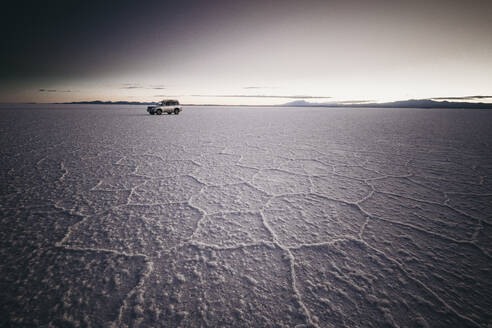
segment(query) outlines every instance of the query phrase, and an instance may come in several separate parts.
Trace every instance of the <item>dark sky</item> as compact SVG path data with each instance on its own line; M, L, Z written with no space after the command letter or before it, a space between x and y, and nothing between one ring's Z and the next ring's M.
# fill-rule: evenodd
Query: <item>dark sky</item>
M201 103L280 103L289 98L332 97L336 100L361 99L392 99L481 95L492 94L492 1L384 1L341 0L333 1L249 1L19 1L3 7L1 16L2 50L0 54L0 101L55 101L91 99L148 100L175 95L188 102Z
M19 1L10 6L3 14L2 25L2 37L6 51L2 51L2 76L9 78L29 78L41 76L52 76L56 77L73 74L90 74L108 65L112 66L129 55L134 55L139 51L144 51L148 41L156 41L173 37L170 29L174 29L173 25L179 26L182 19L190 19L196 14L195 7L185 1L173 2L148 1L142 2L134 1ZM189 5L193 12L187 12Z

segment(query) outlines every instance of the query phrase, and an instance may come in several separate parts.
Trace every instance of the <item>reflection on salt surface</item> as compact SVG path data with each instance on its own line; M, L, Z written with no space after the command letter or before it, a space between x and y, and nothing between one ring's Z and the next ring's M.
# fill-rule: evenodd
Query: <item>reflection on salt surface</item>
M0 244L1 314L7 326L49 325L60 326L266 326L371 327L394 326L486 326L491 324L492 292L492 197L491 112L476 110L466 110L188 107L180 116L149 116L139 106L25 105L2 105L0 126L1 138Z

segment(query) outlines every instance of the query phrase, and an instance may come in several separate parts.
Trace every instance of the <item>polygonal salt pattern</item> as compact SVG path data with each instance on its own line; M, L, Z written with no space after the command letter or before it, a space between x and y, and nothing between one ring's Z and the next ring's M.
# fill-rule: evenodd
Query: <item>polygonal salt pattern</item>
M492 224L492 195L474 195L471 197L465 194L463 195L458 194L456 195L448 195L449 199L449 203L452 207L457 209L470 216L484 220L488 225Z
M168 160L166 161L160 161L144 162L138 165L136 170L136 174L155 178L174 177L178 175L183 175L190 174L196 170L199 166L199 165L190 160Z
M295 193L306 193L310 191L311 183L308 177L306 176L295 174L280 170L262 170L253 176L253 182L254 185L272 195Z
M348 235L356 237L366 218L355 206L342 203L314 195L303 195L293 196L284 196L275 198L268 203L264 210L264 215L280 244L290 247L294 247L306 244L313 244L331 240Z
M252 152L254 153L249 153L242 156L239 162L239 164L243 166L250 167L258 169L268 169L277 168L287 161L287 159L282 158L278 156L267 153L266 154L258 153Z
M249 247L217 253L216 267L212 258L206 271L210 276L211 284L205 285L204 289L206 297L209 301L208 323L212 326L241 326L246 327L257 326L283 326L305 324L307 320L306 314L293 290L289 265L284 253L278 249L273 249L265 247Z
M110 177L102 178L91 190L111 191L126 190L130 190L144 183L149 179L144 177L135 175L129 175L122 177Z
M295 160L290 160L280 165L279 169L289 172L298 174L302 174L310 176L315 175L325 175L333 173L333 166L324 163L318 160L313 160L297 159Z
M170 248L179 243L187 240L193 233L201 216L199 211L185 204L168 204L151 206L139 205L128 205L107 212L99 216L89 217L72 228L67 238L63 240L62 245L74 248L101 249L112 250L128 254L140 254L151 255Z
M384 176L383 174L375 172L366 168L362 166L354 166L340 165L336 165L334 168L335 173L342 176L359 179L369 179L380 178Z
M411 172L416 176L429 178L446 179L461 183L479 183L479 175L470 168L468 168L462 164L445 160L438 161L434 161L426 159L422 159L420 160L413 160L410 164Z
M318 193L324 196L337 200L349 202L357 202L370 194L371 188L365 183L359 180L332 174L326 176L314 177L312 178L313 188L313 192Z
M320 156L319 158L322 162L333 165L357 165L360 161L352 150L339 150L332 149L328 150L324 150L321 152L325 155Z
M259 171L256 169L235 165L233 166L226 166L208 167L204 166L199 168L192 173L191 176L195 177L197 180L209 186L217 186L229 184L235 184L244 182L251 181L253 175Z
M160 156L149 154L136 155L132 154L125 154L116 161L115 163L122 166L126 166L137 167L145 163L158 162L163 161L163 158Z
M135 188L132 192L129 200L129 204L160 204L176 202L185 202L189 200L191 196L199 192L204 185L191 176L175 176L177 177L162 178L149 180Z
M477 245L486 252L490 256L492 256L492 225L482 222L482 226L479 229L475 239L475 244Z
M471 243L457 242L427 234L407 227L378 220L371 220L368 224L362 237L370 245L380 250L390 258L401 264L411 276L416 278L428 289L432 291L455 312L460 314L468 320L459 324L459 326L471 326L490 321L490 310L492 303L490 296L492 285L490 278L492 271L492 262L490 256L480 251Z
M216 251L186 246L155 260L152 273L148 276L145 288L129 300L129 304L123 316L124 322L145 327L203 326L224 327L247 327L286 326L306 323L306 315L293 291L288 261L281 250L260 246Z
M403 178L399 178L389 177L370 181L369 184L373 186L376 191L389 193L398 195L414 199L423 199L428 201L432 201L438 203L443 203L445 199L445 195L441 192L430 189L425 187L410 180Z
M220 247L232 247L264 241L271 241L272 237L264 225L260 213L244 213L239 212L235 213L219 214L205 216L195 233L194 238L197 242Z
M86 192L69 194L65 192L63 194L65 198L60 197L59 200L55 200L55 205L68 211L80 214L81 215L94 215L105 211L112 208L126 204L131 194L131 190L90 190Z
M361 203L360 205L362 209L371 215L390 221L408 225L423 230L431 232L437 235L442 235L459 240L471 240L478 226L478 222L446 206L437 204L427 203L390 195L375 193L374 195Z
M128 257L107 252L92 253L55 248L45 248L38 251L27 258L17 258L17 268L2 267L0 271L2 275L2 301L0 305L2 316L2 325L22 327L48 326L57 327L72 327L111 326L118 318L119 310L130 292L139 282L139 278L147 265L142 257Z
M203 210L208 214L223 212L250 211L256 211L262 208L263 205L267 200L269 196L264 192L246 183L239 184L235 184L222 186L214 186L204 187L200 193L193 195L190 201L191 204Z
M259 108L187 107L181 115L151 116L135 106L69 106L11 109L0 104L0 150L0 273L2 326L159 327L199 326L236 327L270 326L347 327L486 327L491 324L492 288L490 281L492 165L489 147L491 136L489 111L393 109Z
M35 252L45 247L50 247L63 238L70 227L83 220L82 216L71 214L69 212L61 210L51 205L46 205L29 208L9 209L0 209L0 224L2 228L0 231L0 255L3 261L0 262L0 266L11 269L14 273L17 269L11 266L10 262L18 259L22 259L23 251L30 253L31 251Z
M280 146L275 149L272 150L276 151L280 151L281 152L283 157L288 158L295 161L298 160L314 160L324 155L318 151L314 149L308 149L296 148L291 145L283 145L285 146Z
M411 327L434 326L441 327L458 326L469 327L471 323L452 312L435 296L415 280L411 279L399 265L379 252L356 240L348 240L322 246L303 247L292 251L295 258L295 266L297 277L297 285L304 303L311 313L314 320L321 327Z
M406 176L411 174L411 169L404 165L400 164L394 164L390 162L376 162L368 161L364 164L364 168L372 171L382 175L401 176Z
M195 143L193 144L185 144L184 146L184 150L195 158L198 156L201 156L205 154L217 154L221 153L224 149L224 147L216 144L212 144L208 143L209 144L203 143Z
M198 157L194 157L194 161L199 164L203 166L211 167L215 167L225 165L232 165L237 164L241 157L239 155L224 153L211 153L209 154L204 154Z
M99 179L109 177L118 177L122 178L134 173L136 166L116 165L105 158L94 157L96 158L72 158L69 160L61 160L59 163L59 167L66 173L77 177L84 176L93 176L99 178Z
M415 176L408 178L408 179L417 183L430 189L441 191L443 193L450 193L469 194L473 195L488 194L492 193L492 189L482 184L478 184L467 182L460 182L445 180L450 178L450 176L438 179L434 178Z

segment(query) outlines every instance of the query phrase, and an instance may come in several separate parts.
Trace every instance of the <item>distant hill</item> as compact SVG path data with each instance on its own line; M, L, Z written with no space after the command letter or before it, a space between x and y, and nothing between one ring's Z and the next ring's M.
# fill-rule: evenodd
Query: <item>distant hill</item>
M310 103L304 100L296 100L291 102L290 102L283 105L284 106L291 106L295 107L308 106L313 106L317 104Z
M58 103L61 104L88 104L107 105L151 105L156 103L154 102L146 102L126 101L101 101L97 100L95 101L86 101L70 102Z
M312 103L302 100L289 102L283 105L289 107L351 107L366 108L370 107L375 108L465 108L488 109L492 109L492 103L482 103L460 102L436 101L429 99L413 99L409 100L381 103L356 103L352 104L332 102L328 103Z
M428 99L411 99L413 100L398 101L379 104L363 104L362 107L386 107L409 108L469 108L488 109L492 109L492 103L486 103L458 102L440 101L436 101Z
M370 108L368 107L377 108L459 108L492 109L492 103L485 103L438 101L427 99L412 99L408 100L382 103L358 102L351 103L341 102L311 103L305 100L297 100L281 105L287 107L331 107ZM81 101L58 103L61 104L84 104L107 105L152 105L156 102L118 101L104 101L97 100L93 101ZM212 105L215 106L228 106L226 105ZM207 105L197 105L195 106L205 106ZM263 107L261 106L252 106L255 107Z

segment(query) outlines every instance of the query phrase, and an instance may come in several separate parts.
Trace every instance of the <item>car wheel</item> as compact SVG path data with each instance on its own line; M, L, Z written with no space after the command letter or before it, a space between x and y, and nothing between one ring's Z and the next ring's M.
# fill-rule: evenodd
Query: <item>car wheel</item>
M154 112L152 111L148 113L151 115L154 115Z
M156 112L157 115L161 115L162 114L162 110L160 109L159 108Z
M177 115L179 114L179 108L175 108L174 110L174 114Z

